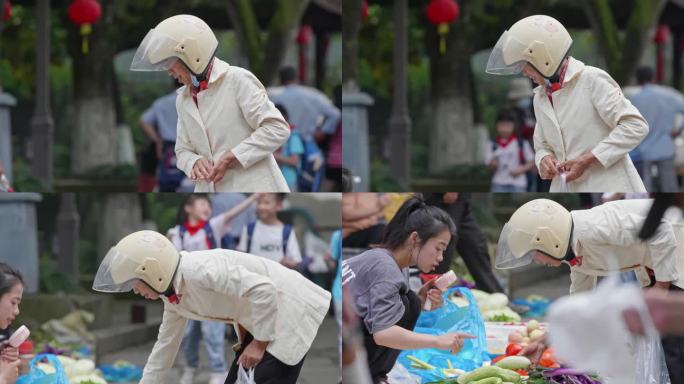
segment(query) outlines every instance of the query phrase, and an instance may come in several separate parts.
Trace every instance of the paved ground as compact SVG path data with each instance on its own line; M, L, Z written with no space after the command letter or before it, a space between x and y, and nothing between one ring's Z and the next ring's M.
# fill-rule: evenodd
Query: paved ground
M339 333L339 327L333 318L327 317L323 323L304 363L298 384L333 384L338 382L340 374L339 369L339 355L337 345L337 340ZM144 365L153 346L153 341L103 356L100 363L110 364L118 360L126 360L140 366ZM194 384L207 383L209 376L207 355L204 347L200 345L200 368ZM169 384L177 384L183 370L184 360L180 352L169 378L177 381L169 381ZM226 339L226 360L228 365L232 362L234 355L230 347L234 342Z

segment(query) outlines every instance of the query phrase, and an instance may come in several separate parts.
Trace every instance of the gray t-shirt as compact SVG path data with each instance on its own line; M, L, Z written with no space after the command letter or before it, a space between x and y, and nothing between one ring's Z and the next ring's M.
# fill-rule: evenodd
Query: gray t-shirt
M343 286L346 286L353 298L357 313L362 319L370 334L374 334L395 325L402 317L405 309L400 296L408 292L408 283L406 271L401 270L388 249L376 248L364 252L359 255L343 261L342 268L342 274Z

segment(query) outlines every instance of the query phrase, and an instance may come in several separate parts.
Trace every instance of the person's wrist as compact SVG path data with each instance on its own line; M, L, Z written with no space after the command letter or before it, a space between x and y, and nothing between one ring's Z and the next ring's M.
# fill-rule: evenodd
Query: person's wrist
M593 153L591 152L587 152L589 153L585 153L582 157L582 162L585 167L589 167L590 166L597 160Z

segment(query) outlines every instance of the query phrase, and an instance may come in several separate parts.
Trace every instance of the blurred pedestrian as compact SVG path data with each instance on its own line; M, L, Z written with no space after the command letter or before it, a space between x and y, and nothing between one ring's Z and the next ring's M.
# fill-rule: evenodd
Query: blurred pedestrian
M298 192L298 180L301 169L301 165L305 152L304 143L298 130L294 126L290 124L291 134L286 143L282 146L280 150L274 153L275 158L280 167L284 177L289 187L291 192ZM289 124L289 114L283 105L275 104L276 108L280 111L284 118Z
M638 68L636 76L641 90L629 98L632 103L641 113L648 123L650 129L648 135L635 150L639 155L635 164L643 180L647 190L651 192L679 192L679 187L674 163L675 153L674 138L680 134L683 127L675 127L675 118L678 113L684 114L684 96L675 89L655 84L653 69L645 66Z
M491 188L491 192L526 192L528 188L528 181L527 172L534 168L534 154L531 147L527 141L516 135L517 118L511 110L502 109L498 112L495 123L497 135L486 148L485 155L485 161L494 172Z

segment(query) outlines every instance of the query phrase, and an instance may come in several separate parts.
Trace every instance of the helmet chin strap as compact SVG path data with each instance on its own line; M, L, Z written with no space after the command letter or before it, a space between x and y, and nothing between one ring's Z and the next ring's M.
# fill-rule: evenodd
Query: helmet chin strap
M175 289L173 285L174 280L179 268L181 255L179 255L178 263L177 264L173 274L170 280L169 285L166 290L162 293L161 294L167 297L171 303L175 304L179 304L181 295L177 295Z
M209 62L201 74L197 75L196 75L191 71L188 69L190 71L192 84L195 88L200 86L200 82L206 80L206 76L209 68L210 68L212 63L215 58L215 56L211 56L213 57L209 60ZM187 69L187 64L186 67Z

